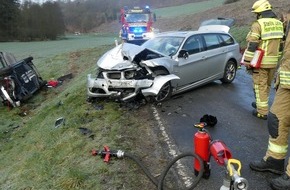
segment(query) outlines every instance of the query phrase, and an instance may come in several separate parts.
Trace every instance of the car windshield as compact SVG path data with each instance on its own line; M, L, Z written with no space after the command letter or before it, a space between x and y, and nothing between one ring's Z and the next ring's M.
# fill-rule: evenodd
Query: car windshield
M176 54L184 39L183 37L169 36L159 36L161 37L156 37L147 41L141 45L144 47L161 53L165 55L171 56L175 54Z
M127 14L126 13L125 18L128 23L145 22L148 22L149 18L149 15L147 14L139 14L133 13L135 14Z

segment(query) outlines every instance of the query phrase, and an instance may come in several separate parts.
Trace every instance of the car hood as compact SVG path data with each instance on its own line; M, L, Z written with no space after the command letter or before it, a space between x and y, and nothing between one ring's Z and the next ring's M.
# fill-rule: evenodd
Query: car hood
M144 52L153 52L153 51L138 45L127 43L123 43L106 52L97 62L98 67L99 67L106 70L121 70L127 68L133 68L134 66L133 61L136 57L140 59L137 60L146 60L144 55L147 54ZM158 54L159 54L161 58L163 55L160 54L156 52L153 53Z

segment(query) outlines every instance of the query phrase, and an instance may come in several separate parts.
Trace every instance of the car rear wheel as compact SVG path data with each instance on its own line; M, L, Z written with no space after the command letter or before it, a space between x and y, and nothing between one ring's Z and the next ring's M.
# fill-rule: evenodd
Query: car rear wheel
M229 60L226 65L224 72L224 75L222 79L220 79L222 83L230 83L235 79L237 68L235 62L231 60Z

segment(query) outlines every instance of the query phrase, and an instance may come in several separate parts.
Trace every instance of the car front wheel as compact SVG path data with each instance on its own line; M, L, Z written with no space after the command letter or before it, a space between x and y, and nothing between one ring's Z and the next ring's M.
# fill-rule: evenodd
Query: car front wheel
M222 79L220 79L222 83L230 83L235 79L237 68L235 62L231 60L229 60L226 65L224 72L224 75Z
M161 102L166 100L170 98L172 93L172 89L170 81L169 81L165 83L161 88L159 92L154 98L156 102Z

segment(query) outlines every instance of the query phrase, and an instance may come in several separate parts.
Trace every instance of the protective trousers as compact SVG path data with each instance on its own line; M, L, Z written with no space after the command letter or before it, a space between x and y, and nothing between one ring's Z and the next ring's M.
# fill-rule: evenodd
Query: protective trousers
M268 105L269 95L271 88L271 84L273 80L276 69L277 68L261 68L259 69L255 69L254 68L252 78L253 76L253 86L256 100L257 112L261 114L266 115L268 114Z
M266 154L267 155L263 158L266 160L269 156L274 158L275 159L285 159L288 149L288 138L290 126L290 89L278 88L278 91L276 93L273 104L272 105L270 111L268 115L268 123L269 137L268 148ZM290 176L290 159L289 157L286 173Z

